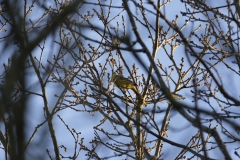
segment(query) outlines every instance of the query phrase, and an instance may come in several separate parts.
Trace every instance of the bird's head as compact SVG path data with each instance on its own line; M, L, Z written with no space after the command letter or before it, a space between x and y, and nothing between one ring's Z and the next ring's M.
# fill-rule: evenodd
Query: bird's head
M115 81L117 77L115 73L113 73L111 78L111 82L115 82Z

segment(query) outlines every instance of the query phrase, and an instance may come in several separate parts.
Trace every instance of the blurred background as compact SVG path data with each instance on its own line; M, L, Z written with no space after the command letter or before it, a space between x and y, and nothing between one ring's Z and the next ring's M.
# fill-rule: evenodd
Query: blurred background
M91 0L87 1L79 0L1 0L0 5L0 110L0 159L16 159L20 160L29 159L74 159L78 160L87 159L147 159L151 160L166 159L239 159L240 104L239 93L240 68L239 41L239 1L220 0L216 1L198 0L165 1L157 0L124 0L120 1L106 0ZM120 88L110 81L113 73L123 76L133 82L136 86L141 98L131 89Z

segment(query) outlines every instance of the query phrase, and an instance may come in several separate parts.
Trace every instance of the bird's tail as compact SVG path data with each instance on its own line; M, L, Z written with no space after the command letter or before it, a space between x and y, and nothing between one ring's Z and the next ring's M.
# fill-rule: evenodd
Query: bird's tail
M143 97L142 96L136 88L132 88L132 89L136 94L139 99L143 99Z

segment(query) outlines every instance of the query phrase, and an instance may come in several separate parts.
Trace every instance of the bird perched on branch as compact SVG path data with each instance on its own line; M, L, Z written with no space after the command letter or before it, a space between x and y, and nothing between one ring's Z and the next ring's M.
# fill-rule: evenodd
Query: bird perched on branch
M120 75L116 75L115 72L113 75L112 73L111 82L115 82L114 83L118 88L125 89L130 89L134 91L137 95L138 97L142 99L142 95L138 92L137 88L137 84L126 78Z

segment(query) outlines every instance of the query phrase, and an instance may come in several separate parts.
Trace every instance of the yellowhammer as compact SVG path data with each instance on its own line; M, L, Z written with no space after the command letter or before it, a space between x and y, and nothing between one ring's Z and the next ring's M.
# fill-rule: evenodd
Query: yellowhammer
M131 89L136 93L139 98L142 98L141 94L138 92L137 87L136 89L137 84L136 84L130 80L120 75L112 74L111 81L111 82L115 82L114 83L118 88L127 89Z

